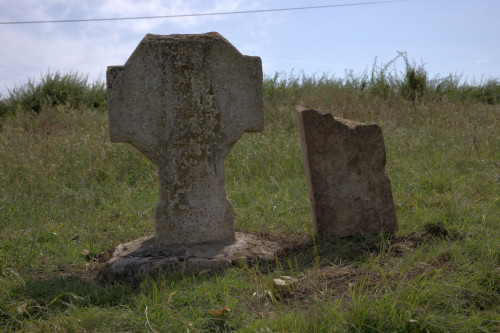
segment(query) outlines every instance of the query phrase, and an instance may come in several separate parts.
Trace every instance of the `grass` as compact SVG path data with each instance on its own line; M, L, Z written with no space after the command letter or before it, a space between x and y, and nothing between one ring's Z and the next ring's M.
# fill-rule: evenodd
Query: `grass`
M487 82L488 86L448 86L428 79L424 69L407 62L403 54L396 58L415 73L388 72L392 65L374 65L371 75L349 76L343 79L278 74L265 80L266 131L244 135L225 160L227 194L234 206L236 229L251 232L258 232L288 244L288 251L272 267L235 267L224 272L191 276L158 276L135 286L119 282L106 284L95 277L100 264L117 244L153 233L153 208L157 195L156 168L130 145L109 143L107 116L101 109L78 103L43 103L37 113L16 105L3 120L0 132L0 331L157 332L498 332L500 328L500 139L498 135L500 104L476 91L488 91L494 96L499 83ZM379 123L383 129L387 152L387 170L392 186L400 230L394 236L364 235L341 239L312 239L309 205L293 111L297 104L359 121ZM286 274L299 280L287 289L276 288L272 280ZM425 87L408 83L412 76L425 76Z

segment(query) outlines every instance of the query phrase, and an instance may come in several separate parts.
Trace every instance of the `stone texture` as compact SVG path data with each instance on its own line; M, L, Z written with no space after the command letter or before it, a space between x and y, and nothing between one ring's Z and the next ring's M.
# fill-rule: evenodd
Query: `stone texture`
M130 142L158 167L159 197L155 210L155 242L159 246L232 243L235 239L233 216L233 207L226 197L224 171L224 158L244 132L262 131L264 127L262 69L260 58L243 55L218 33L213 32L199 35L146 35L124 66L109 66L107 72L107 98L111 142Z
M318 111L297 107L296 116L313 220L313 228L316 234L341 237L364 233L378 233L382 230L392 232L396 230L397 223L390 182L385 172L386 152L381 128L376 124L368 125L334 117L330 114L324 114Z
M241 262L256 261L262 264L268 264L274 261L276 254L280 248L278 243L260 239L254 235L236 232L236 241L230 244L214 244L166 247L157 246L153 236L145 237L118 246L107 264L106 273L108 278L116 278L135 281L151 274L162 273L167 271L177 273L194 273L207 270L218 270L237 265Z
M262 131L264 127L262 71L260 58L243 55L217 32L198 35L146 35L124 66L109 66L107 72L107 98L111 142L129 142L158 167L159 198L155 208L155 235L141 238L118 246L103 270L104 276L136 280L148 275L168 271L172 273L196 272L228 267L242 260L266 262L274 259L279 247L277 243L261 240L255 236L234 232L233 208L225 194L224 158L244 132Z

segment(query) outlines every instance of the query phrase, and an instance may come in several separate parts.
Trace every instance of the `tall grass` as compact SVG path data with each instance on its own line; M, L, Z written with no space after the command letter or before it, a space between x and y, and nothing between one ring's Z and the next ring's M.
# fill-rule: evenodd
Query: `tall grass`
M265 95L271 102L270 107L278 111L274 107L281 99L300 101L302 96L309 98L313 98L316 103L327 102L316 97L327 98L332 102L336 102L341 98L343 103L350 99L365 103L369 102L385 106L389 105L420 102L427 103L441 102L456 103L479 103L491 105L496 105L500 103L500 82L496 79L491 78L474 84L463 82L462 77L452 75L442 78L438 76L430 78L423 64L418 65L415 61L410 61L406 53L400 51L397 56L386 63L380 63L375 59L370 71L359 74L347 71L343 78L323 74L319 76L308 76L303 73L276 73L272 76L267 76L264 81Z
M99 281L96 273L110 251L119 243L153 233L153 208L157 197L156 168L133 147L109 142L107 117L104 112L91 112L91 105L63 100L57 105L44 103L37 113L19 106L3 119L0 134L0 331L45 332L49 331L96 332L138 331L210 332L498 332L500 327L500 155L498 82L473 87L457 83L459 78L429 79L423 67L407 61L403 53L390 64L373 64L371 73L349 74L344 78L303 76L292 73L267 77L264 82L266 131L244 135L225 160L227 194L234 206L236 229L259 233L286 243L289 250L270 267L236 267L221 273L190 276L161 276L146 280L137 286ZM379 123L383 129L387 152L387 172L391 181L399 227L396 237L362 235L341 239L312 239L310 210L293 110L297 104L359 121ZM272 279L285 275L293 276L298 282L284 290L276 287ZM402 72L394 71L394 63L403 65Z

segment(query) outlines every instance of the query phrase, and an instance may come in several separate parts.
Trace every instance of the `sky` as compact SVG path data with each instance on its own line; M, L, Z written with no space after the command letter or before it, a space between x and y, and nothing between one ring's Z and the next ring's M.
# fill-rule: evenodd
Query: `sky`
M9 90L26 83L29 78L36 80L48 72L88 74L89 81L104 80L107 66L124 64L146 33L164 34L219 32L243 54L262 57L264 75L272 76L277 72L287 75L303 73L307 75L327 75L342 79L349 71L356 75L370 72L376 59L378 65L388 63L401 52L406 52L409 59L424 67L431 77L461 76L462 80L472 84L500 78L500 0L409 0L405 1L315 9L207 16L136 20L37 24L0 24L0 93L5 98ZM370 0L144 0L0 0L0 22L131 17L206 13L366 3ZM404 71L404 62L400 60L395 63L396 71Z

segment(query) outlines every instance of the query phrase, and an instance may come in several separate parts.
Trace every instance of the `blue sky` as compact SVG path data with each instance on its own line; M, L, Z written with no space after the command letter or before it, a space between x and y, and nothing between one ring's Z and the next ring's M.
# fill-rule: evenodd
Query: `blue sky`
M278 12L124 21L15 25L0 25L0 92L5 96L6 89L25 83L28 77L37 79L45 72L78 72L89 75L89 80L104 79L107 65L123 65L146 33L158 34L219 32L244 54L262 57L264 74L272 75L276 72L297 73L302 70L307 74L327 74L342 78L349 69L358 74L371 70L375 57L382 63L387 63L401 51L407 52L409 58L419 64L423 63L431 76L460 75L470 83L492 78L500 79L500 0L410 0L380 4ZM0 22L167 15L345 4L366 2L370 0L191 0L111 0L107 1L87 0L1 0L0 5ZM403 70L405 65L399 61L396 69Z

